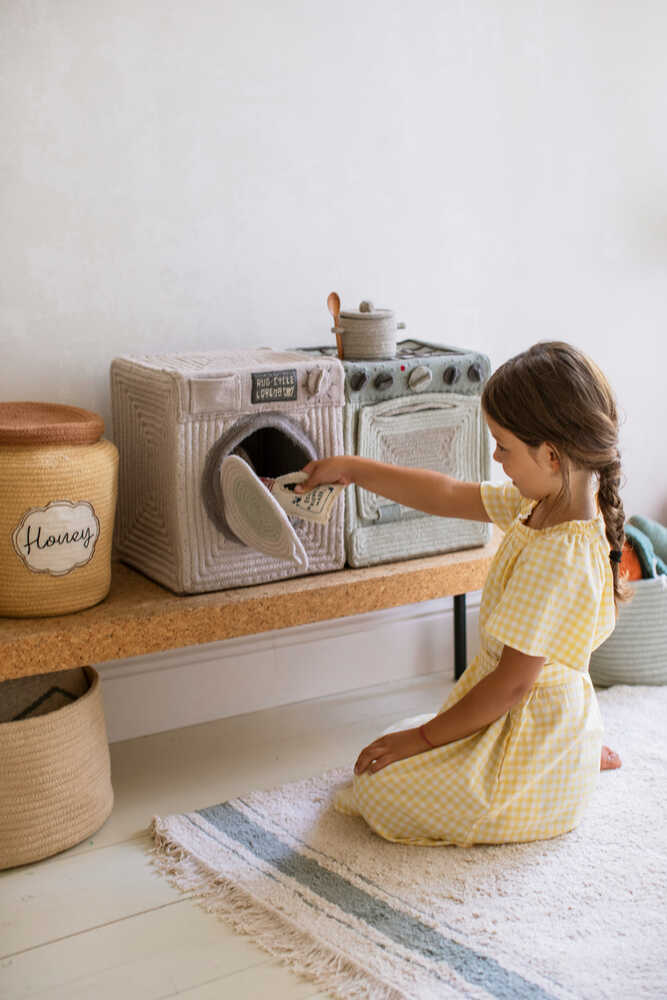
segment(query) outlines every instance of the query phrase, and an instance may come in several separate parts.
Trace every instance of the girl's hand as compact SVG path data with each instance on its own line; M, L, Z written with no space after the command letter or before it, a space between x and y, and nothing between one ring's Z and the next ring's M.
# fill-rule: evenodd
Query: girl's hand
M376 740L361 751L354 768L354 774L359 775L365 772L375 773L389 764L426 751L432 748L420 733L418 729L408 729L385 735Z
M299 494L307 492L319 485L336 483L348 485L353 481L351 469L351 456L335 456L328 458L309 462L301 471L307 474L309 478L296 486L294 492Z

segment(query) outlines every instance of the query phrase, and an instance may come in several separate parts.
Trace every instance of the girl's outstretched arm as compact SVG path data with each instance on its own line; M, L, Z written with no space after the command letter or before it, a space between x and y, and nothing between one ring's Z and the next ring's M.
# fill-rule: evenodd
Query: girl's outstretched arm
M388 734L370 744L360 753L355 766L355 775L366 771L375 772L396 761L466 737L490 724L505 714L525 696L535 682L545 662L545 658L529 656L506 645L497 667L479 682L457 703L422 727Z
M295 492L304 493L323 483L354 483L372 492L404 505L433 515L469 519L477 521L491 521L481 498L480 484L464 482L432 470L392 465L361 457L344 455L310 462L303 469L309 476L308 480L296 487Z

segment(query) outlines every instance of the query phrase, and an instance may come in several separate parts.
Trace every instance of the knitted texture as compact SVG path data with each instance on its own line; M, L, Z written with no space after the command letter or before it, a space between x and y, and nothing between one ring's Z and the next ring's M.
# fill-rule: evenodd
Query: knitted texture
M104 422L98 414L77 407L60 404L39 402L0 402L0 444L44 444L48 443L91 444L99 440L104 431Z
M109 753L99 677L93 668L85 667L90 688L74 702L48 714L0 724L0 869L33 862L64 850L80 842L97 830L109 816L113 803Z
M91 444L56 443L21 445L0 444L0 614L15 617L56 615L84 609L101 601L108 593L111 580L111 550L116 500L118 453L112 442L103 439Z
M490 454L488 432L481 415L480 394L490 370L489 358L479 352L420 340L408 339L398 342L394 358L350 360L347 354L344 359L345 381L345 405L343 420L345 452L392 463L432 469L464 480L481 482L490 478ZM346 489L345 514L345 539L348 564L356 567L485 545L491 537L491 525L467 520L435 517L387 500L353 485ZM318 357L327 356L334 348L302 348ZM345 326L349 316L341 314Z
M294 352L254 349L194 355L172 355L115 359L111 371L114 429L121 456L120 490L116 542L120 557L177 593L197 593L276 580L304 573L303 565L258 551L243 543L226 524L224 504L219 484L219 471L226 454L246 455L258 476L275 476L302 468L310 458L342 453L343 369L338 359L313 359ZM342 568L344 561L343 504L338 505L327 525L293 521L308 560L308 573Z
M359 407L348 403L344 416L345 450L392 464L417 466L442 471L461 480L479 481L489 475L490 457L487 432L482 417L479 397L452 393L426 393L413 397L401 397L372 405ZM459 519L433 517L384 499L359 487L348 487L346 501L346 541L348 562L354 567L483 545L490 539L490 524Z
M333 329L341 335L343 349L343 357L348 360L355 359L385 359L394 357L396 350L396 325L393 313L386 316L369 314L369 318L357 318L350 316L342 317L342 326Z
M308 560L302 544L286 514L245 461L237 455L230 455L223 461L220 476L222 484L228 523L238 538L251 548L270 556L292 562L300 569L307 570Z
M667 684L667 576L660 576L631 583L634 595L631 601L619 606L616 627L611 635L591 656L589 672L594 683L602 687L618 684L648 685Z
M642 532L652 543L655 554L665 563L667 563L667 527L654 520L639 515L635 515L629 518L629 523Z

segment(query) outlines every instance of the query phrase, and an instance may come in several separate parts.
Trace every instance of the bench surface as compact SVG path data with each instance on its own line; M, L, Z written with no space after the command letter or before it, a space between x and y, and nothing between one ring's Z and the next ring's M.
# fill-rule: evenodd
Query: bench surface
M107 598L95 607L64 616L45 618L0 618L0 681L9 679L163 651L359 614L482 589L490 563L502 536L495 528L491 542L483 547L358 569L351 569L192 596L177 596L122 563L113 564L111 589Z

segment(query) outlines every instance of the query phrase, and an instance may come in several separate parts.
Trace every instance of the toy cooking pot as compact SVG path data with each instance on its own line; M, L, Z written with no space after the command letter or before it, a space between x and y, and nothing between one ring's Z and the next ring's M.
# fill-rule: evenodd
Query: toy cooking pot
M339 325L332 329L341 338L343 356L347 360L377 360L393 358L396 352L397 330L405 329L405 323L396 323L394 311L387 309L375 309L371 301L361 301L358 311L340 311Z

